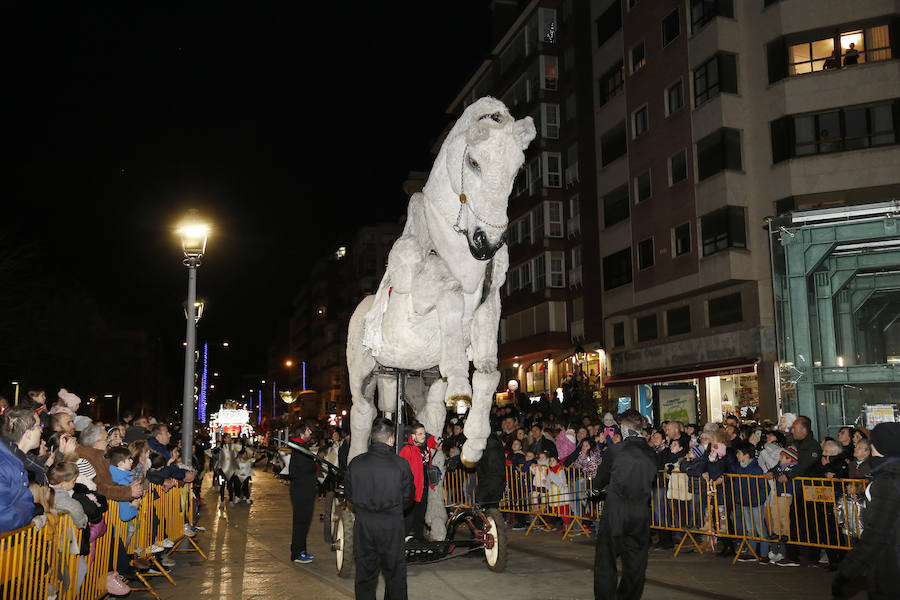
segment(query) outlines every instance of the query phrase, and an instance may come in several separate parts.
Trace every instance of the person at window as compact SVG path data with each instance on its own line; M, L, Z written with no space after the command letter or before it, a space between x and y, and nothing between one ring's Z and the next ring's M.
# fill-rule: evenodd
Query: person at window
M841 55L840 50L834 50L832 54L826 59L823 64L823 70L835 69L840 68L841 62Z
M844 66L857 65L859 61L859 52L855 48L855 43L850 42L849 47L844 54Z

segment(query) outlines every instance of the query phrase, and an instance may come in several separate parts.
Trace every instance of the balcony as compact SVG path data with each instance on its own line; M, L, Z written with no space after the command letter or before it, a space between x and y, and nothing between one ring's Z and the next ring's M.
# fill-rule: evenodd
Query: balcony
M572 321L570 323L570 330L571 338L573 342L585 339L584 320L582 319L578 320Z
M574 237L580 234L580 215L575 215L577 216L567 218L567 231L569 238Z
M569 270L568 275L569 283L569 287L574 287L578 286L583 285L582 270L582 266L578 266Z

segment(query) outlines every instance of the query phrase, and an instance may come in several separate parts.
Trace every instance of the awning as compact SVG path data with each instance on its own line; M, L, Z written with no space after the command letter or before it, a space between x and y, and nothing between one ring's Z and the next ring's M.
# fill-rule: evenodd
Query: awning
M750 358L714 363L708 363L673 369L613 376L606 378L603 385L607 387L613 386L636 385L650 383L660 383L670 381L686 379L694 379L703 377L724 376L756 372L758 359Z

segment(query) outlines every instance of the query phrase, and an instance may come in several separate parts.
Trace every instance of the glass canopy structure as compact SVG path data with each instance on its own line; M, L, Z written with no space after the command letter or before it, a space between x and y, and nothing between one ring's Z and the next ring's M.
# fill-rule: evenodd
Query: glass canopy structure
M791 212L769 221L776 323L778 336L780 411L810 416L819 439L827 435L835 437L841 425L871 426L881 420L897 420L900 403L900 201Z

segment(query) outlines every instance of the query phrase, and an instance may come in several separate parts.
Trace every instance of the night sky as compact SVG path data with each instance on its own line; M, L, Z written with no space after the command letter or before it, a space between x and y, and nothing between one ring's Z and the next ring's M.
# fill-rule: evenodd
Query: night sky
M490 49L490 13L487 0L405 3L298 3L222 5L131 3L96 8L87 3L65 4L21 3L3 13L6 42L4 140L7 159L0 244L4 259L16 255L12 271L0 264L0 295L26 289L31 280L40 280L39 294L65 297L75 287L94 300L103 317L160 336L172 358L171 375L180 386L186 276L172 225L190 208L198 208L216 227L199 274L199 295L209 303L200 327L200 339L230 339L240 370L261 373L277 319L288 315L291 297L302 285L311 260L333 250L363 224L398 217L406 208L401 185L408 171L430 169L429 148L449 119L443 112ZM0 331L8 340L24 337L9 317ZM44 378L54 379L53 369L43 369ZM5 342L0 353L17 351Z

